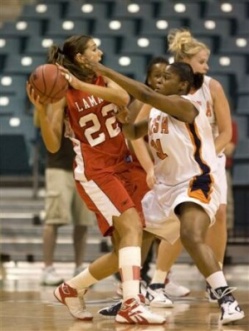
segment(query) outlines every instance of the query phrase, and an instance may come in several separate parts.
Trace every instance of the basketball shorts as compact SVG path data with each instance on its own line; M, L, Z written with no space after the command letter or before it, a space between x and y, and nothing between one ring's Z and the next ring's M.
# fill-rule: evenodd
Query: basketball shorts
M95 213L97 218L99 228L103 236L111 235L113 228L113 216L119 217L122 213L131 208L136 208L141 217L141 221L144 227L144 220L142 214L142 208L141 201L146 192L148 192L148 187L146 183L146 175L144 171L137 162L132 162L130 163L122 163L116 167L115 171L103 173L99 176L94 177L94 179L86 182L80 181L76 181L77 188L82 198L86 203L89 209Z
M220 193L215 181L212 192L210 195L210 201L206 203L194 197L190 197L188 193L189 187L189 182L184 182L174 186L167 186L164 184L158 184L154 185L153 190L149 191L144 197L142 201L144 216L146 223L146 227L157 227L161 224L167 221L168 218L174 218L178 215L175 214L175 208L180 204L186 202L191 202L195 203L199 205L205 210L208 215L210 219L210 225L214 223L217 210L220 203Z
M226 163L226 157L224 154L220 154L217 158L217 175L219 179L220 196L220 204L227 204L227 181L225 165Z
M84 202L79 195L76 188L75 183L73 176L73 172L55 168L48 168L45 172L46 191L45 200L45 223L49 224L66 225L71 223L75 225L83 225L88 226L96 224L96 217L93 212L89 210Z

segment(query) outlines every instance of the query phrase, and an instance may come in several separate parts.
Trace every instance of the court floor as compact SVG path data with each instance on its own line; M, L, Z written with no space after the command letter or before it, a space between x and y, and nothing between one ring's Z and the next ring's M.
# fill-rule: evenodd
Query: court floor
M95 314L92 322L76 321L69 313L66 307L56 301L53 295L53 287L40 286L40 280L42 264L21 262L17 263L9 262L3 264L1 272L0 304L1 302L0 319L0 331L162 331L166 330L183 331L249 331L249 266L243 265L225 267L225 273L230 286L238 286L235 294L246 314L244 319L228 326L219 326L219 310L216 304L210 304L204 297L204 281L195 266L187 264L176 264L173 268L173 276L176 281L190 288L191 292L189 296L181 299L174 300L174 307L170 309L152 309L167 318L166 324L161 326L142 326L117 324L112 317L107 318L96 313L99 309L115 302L118 298L116 294L116 281L114 277L110 277L91 288L86 295L86 303L88 310ZM73 270L73 263L55 263L56 269L65 279L71 278Z

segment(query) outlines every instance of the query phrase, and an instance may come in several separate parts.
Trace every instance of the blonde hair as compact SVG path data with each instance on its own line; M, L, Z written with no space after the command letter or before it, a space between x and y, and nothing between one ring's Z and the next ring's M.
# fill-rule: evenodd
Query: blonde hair
M189 31L185 29L172 29L169 33L167 38L168 40L169 50L172 54L174 57L175 61L183 61L184 58L190 58L195 55L199 52L204 49L205 50L210 54L210 50L207 45L195 39Z

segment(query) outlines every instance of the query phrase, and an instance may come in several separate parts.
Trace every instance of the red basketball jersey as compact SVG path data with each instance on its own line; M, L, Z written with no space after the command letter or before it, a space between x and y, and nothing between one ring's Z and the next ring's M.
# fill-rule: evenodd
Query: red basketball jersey
M116 105L97 97L83 91L73 89L69 89L66 96L68 108L68 117L73 132L72 140L74 144L74 149L76 153L75 178L79 180L89 180L99 175L103 172L110 171L118 164L128 158L130 154L120 126L116 119L115 114L117 110ZM94 85L106 86L103 77L99 76Z

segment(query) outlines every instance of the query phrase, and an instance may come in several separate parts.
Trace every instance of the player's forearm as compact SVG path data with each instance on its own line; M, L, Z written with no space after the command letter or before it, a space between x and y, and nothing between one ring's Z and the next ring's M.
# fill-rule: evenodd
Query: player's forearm
M150 154L146 145L142 137L141 139L133 140L131 142L132 146L137 157L141 165L147 174L154 166L151 158Z
M79 81L79 89L80 89L88 93L90 93L100 98L113 103L119 106L123 106L127 105L129 101L129 97L127 93L125 91L113 89L114 88L100 86Z

